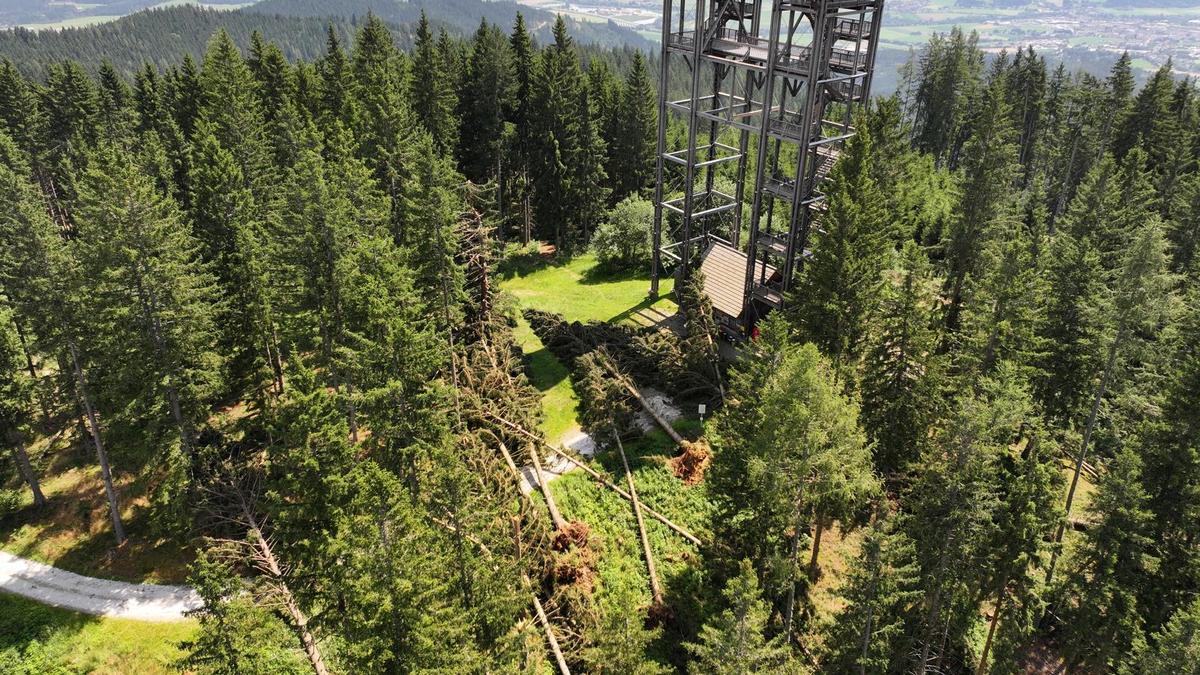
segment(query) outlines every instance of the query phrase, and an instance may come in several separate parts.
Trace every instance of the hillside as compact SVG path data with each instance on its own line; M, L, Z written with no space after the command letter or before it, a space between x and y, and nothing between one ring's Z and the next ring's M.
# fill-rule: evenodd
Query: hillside
M423 10L433 24L441 24L454 31L465 35L475 31L481 18L507 28L512 26L518 12L522 13L531 26L536 39L544 43L550 41L554 16L551 12L517 4L506 0L491 1L479 0L415 0L411 2L399 0L262 0L244 11L302 17L362 17L371 11L387 22L398 24L415 23ZM575 20L567 17L567 27L578 42L610 46L627 46L649 47L650 42L633 31L609 22Z
M277 43L289 60L312 60L324 52L327 25L332 24L342 38L348 41L356 29L353 20L323 20L215 10L191 6L177 6L139 12L109 23L65 30L36 32L26 29L0 30L0 57L10 59L25 75L41 77L47 64L70 59L93 68L106 59L127 76L147 61L161 68L179 63L185 55L199 58L213 33L224 27L239 47L245 49L253 32L257 30L268 40Z

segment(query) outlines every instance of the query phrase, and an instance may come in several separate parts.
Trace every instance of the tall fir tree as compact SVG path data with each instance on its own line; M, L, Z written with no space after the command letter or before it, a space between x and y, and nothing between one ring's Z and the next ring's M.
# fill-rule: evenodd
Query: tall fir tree
M444 55L438 48L426 15L422 9L413 49L413 63L412 76L409 81L409 95L417 120L429 133L439 154L451 153L456 149L458 131L455 117L456 99L455 88L456 84Z

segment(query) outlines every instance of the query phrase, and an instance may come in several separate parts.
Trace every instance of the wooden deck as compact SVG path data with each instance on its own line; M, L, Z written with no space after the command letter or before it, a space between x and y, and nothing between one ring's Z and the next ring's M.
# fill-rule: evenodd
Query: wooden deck
M723 243L714 242L704 254L701 265L705 280L705 291L712 303L715 310L735 319L742 315L745 290L747 258L745 254ZM765 269L768 280L777 273L776 268L768 265ZM764 271L763 263L759 261L754 276L760 279Z

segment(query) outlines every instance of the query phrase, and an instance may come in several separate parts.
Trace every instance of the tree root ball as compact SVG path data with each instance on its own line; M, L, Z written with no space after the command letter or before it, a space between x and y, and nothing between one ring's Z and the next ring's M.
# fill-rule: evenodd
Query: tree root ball
M694 442L685 442L683 446L684 450L680 455L668 460L668 464L675 475L688 485L695 485L702 481L706 471L711 461L711 451L706 441L701 439Z

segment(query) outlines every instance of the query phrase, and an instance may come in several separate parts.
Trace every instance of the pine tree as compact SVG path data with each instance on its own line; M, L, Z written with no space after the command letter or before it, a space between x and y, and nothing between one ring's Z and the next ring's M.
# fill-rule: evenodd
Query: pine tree
M160 409L176 428L185 457L195 450L196 428L206 420L206 403L219 388L221 362L215 344L213 280L198 260L196 240L191 237L175 204L156 191L151 181L127 158L104 149L80 182L80 199L76 211L80 257L88 279L88 297L100 324L95 327L105 343L100 348L111 360L120 386L137 398L149 400L161 397Z
M400 241L405 213L404 195L414 181L415 147L420 141L421 130L408 103L404 98L405 74L403 58L395 48L392 36L382 21L372 14L356 39L352 63L352 92L355 103L355 116L352 128L358 144L358 154L372 170L378 185L384 189L390 201L390 226L394 239Z
M821 220L821 231L816 236L812 261L806 264L794 298L794 313L802 335L816 344L833 361L835 378L849 391L852 387L868 330L867 321L869 313L878 303L883 284L890 233L882 194L872 176L874 156L869 135L861 134L851 139L833 172L827 194L828 210Z
M914 243L908 242L902 251L895 280L885 284L876 323L878 327L867 351L861 388L863 425L875 446L875 466L886 477L902 471L916 458L936 411L941 365L935 354L937 336L933 329L933 316L935 297L931 267L923 251Z
M443 55L439 51L431 31L427 17L422 9L413 49L413 67L409 95L417 120L429 133L438 152L444 154L452 152L457 146L457 127L454 113L456 105L455 84Z
M787 660L787 651L778 638L768 640L764 634L770 612L768 603L763 600L754 567L748 559L743 559L738 566L738 574L727 583L723 592L726 609L701 628L697 643L685 644L692 657L691 671L708 675L736 675L759 672L773 672Z
M1083 541L1066 565L1067 570L1061 587L1056 590L1059 608L1056 614L1062 625L1062 641L1067 662L1072 666L1103 670L1115 667L1138 639L1142 630L1136 591L1151 564L1151 542L1148 536L1151 515L1146 508L1146 495L1140 485L1141 463L1133 450L1125 449L1119 451L1101 478L1090 510L1095 524L1085 531Z
M202 551L190 568L189 582L205 604L196 613L199 627L194 637L180 645L188 653L181 661L182 666L193 672L216 675L230 673L299 675L312 672L295 637L285 624L267 608L257 605L253 598L253 588L248 588L231 567L207 551Z
M43 114L35 90L21 75L14 64L6 58L0 61L0 121L4 126L4 130L24 153L33 153L35 145L42 134Z
M1020 223L1009 220L992 223L996 234L981 253L979 277L968 285L968 298L965 303L958 368L970 380L992 374L1002 361L1025 364L1035 350L1034 331L1038 298L1043 296L1041 280L1036 266L1037 241L1024 230Z
M624 84L620 90L619 99L613 118L617 126L616 132L610 135L610 155L612 159L607 173L614 183L612 200L618 202L627 197L644 193L654 181L657 128L657 99L644 57L638 50L634 55Z
M350 127L355 115L355 102L350 93L350 73L345 52L334 28L331 24L327 29L326 52L323 58L317 65L319 76L319 101L317 117L328 123L338 122L344 127Z
M898 526L896 517L879 517L864 537L860 551L839 591L845 605L833 622L825 642L827 652L821 660L822 666L831 672L896 673L903 671L911 648L911 637L906 630L910 608L919 597L917 573L913 544Z
M586 243L604 218L609 197L608 180L604 167L605 157L605 144L600 133L600 116L596 113L587 87L579 87L579 110L578 138L576 142L577 154L571 160L573 175L570 183L575 189L574 194L570 195L573 220L578 223L582 243ZM568 239L567 250L574 250L576 242Z
M337 515L329 553L339 569L328 592L345 604L336 622L347 643L346 658L354 671L366 673L414 672L466 672L476 669L481 655L474 653L471 627L450 581L455 566L445 534L434 531L419 502L412 500L399 481L369 461L353 469L347 488L352 492L348 503Z

